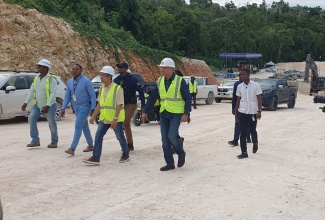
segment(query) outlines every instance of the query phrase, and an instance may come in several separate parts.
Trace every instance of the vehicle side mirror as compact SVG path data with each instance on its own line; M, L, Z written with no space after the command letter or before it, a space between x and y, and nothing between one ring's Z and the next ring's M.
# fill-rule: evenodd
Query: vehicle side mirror
M278 88L283 89L283 85L279 85Z
M6 89L5 93L9 93L11 91L15 91L16 89L16 87L14 86L7 86Z

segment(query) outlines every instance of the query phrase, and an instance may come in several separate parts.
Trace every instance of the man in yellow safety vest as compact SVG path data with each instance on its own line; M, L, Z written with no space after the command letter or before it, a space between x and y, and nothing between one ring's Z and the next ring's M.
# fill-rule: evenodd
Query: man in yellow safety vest
M100 113L99 122L97 130L95 137L95 142L93 152L93 156L88 159L83 160L86 163L95 165L99 165L102 150L103 138L109 128L113 129L122 149L122 155L119 161L121 163L129 161L129 151L127 143L125 137L123 129L123 123L125 119L124 102L123 90L121 86L114 83L112 78L115 73L114 69L110 66L104 66L100 73L100 77L103 85L99 90L98 101L99 101L93 114L89 121L93 125L95 120L98 113Z
M149 113L157 99L160 98L160 123L162 140L162 144L166 165L160 168L161 171L167 171L175 168L173 155L171 146L172 144L178 156L178 167L182 167L185 163L185 156L186 154L180 141L180 138L178 132L181 122L186 122L191 109L191 99L188 86L183 78L174 73L175 65L174 61L170 58L166 58L161 61L160 70L163 76L158 79L157 84L157 91L151 93L142 115L143 122L147 120L147 114Z
M28 118L29 123L30 127L30 135L32 139L31 143L27 144L27 147L36 147L40 146L39 131L38 133L37 122L42 112L48 121L51 134L51 143L46 147L51 148L57 148L58 138L56 118L57 105L56 101L57 79L48 71L51 67L50 61L46 59L41 59L37 64L39 74L35 77L32 84L28 95L25 102L22 106L22 111L26 111L27 104L32 100L34 100L34 104L31 109L31 112Z
M191 95L191 99L193 99L194 107L194 109L197 109L196 104L196 96L198 91L197 87L197 83L195 77L193 76L191 76L191 78L189 82L189 90Z

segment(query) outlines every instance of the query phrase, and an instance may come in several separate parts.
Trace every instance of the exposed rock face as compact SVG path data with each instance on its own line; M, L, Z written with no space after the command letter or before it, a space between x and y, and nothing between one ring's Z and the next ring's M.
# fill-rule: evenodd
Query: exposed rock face
M114 51L109 48L104 48L99 45L98 41L94 40L91 45L86 39L73 30L71 26L63 20L44 15L35 10L29 10L17 5L11 5L0 1L0 65L2 70L35 70L38 60L45 58L51 61L52 65L51 72L62 77L65 80L70 78L70 69L76 62L84 67L84 74L91 78L98 73L101 68L106 65L114 66L117 62L114 55ZM146 80L154 81L160 76L158 65L150 61L144 60L130 51L123 51L119 50L119 56L120 60L124 60L130 64L130 69L134 72L141 73ZM186 75L205 76L209 77L209 84L218 83L213 76L210 69L204 61L184 59L176 66ZM124 53L128 53L128 58L126 61Z

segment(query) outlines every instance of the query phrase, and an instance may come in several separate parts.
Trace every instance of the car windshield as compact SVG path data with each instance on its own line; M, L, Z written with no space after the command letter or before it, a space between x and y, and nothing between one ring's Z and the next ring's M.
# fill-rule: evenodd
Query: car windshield
M1 82L8 76L5 75L0 75L0 82Z
M260 79L262 80L258 80L255 82L259 83L262 88L266 88L271 87L276 85L276 81L275 80L271 80L265 79L266 80Z
M234 85L236 81L228 81L224 83L223 86L233 86Z

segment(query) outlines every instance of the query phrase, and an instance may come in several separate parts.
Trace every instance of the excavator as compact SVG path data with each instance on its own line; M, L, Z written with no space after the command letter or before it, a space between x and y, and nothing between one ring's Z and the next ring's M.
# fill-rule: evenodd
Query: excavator
M310 73L310 69L312 74L311 76L310 87L310 95L317 93L320 91L325 90L325 77L319 77L318 74L318 68L316 64L311 57L310 54L308 54L306 60L305 74L304 81L308 83Z
M311 75L310 88L310 95L317 94L319 94L314 97L314 103L325 103L325 95L321 95L321 94L317 92L324 90L325 90L325 77L319 77L318 74L318 68L317 66L311 57L310 54L308 54L306 60L306 64L304 81L308 83L309 77L309 72L311 69L312 77ZM318 109L321 109L325 114L325 106Z

